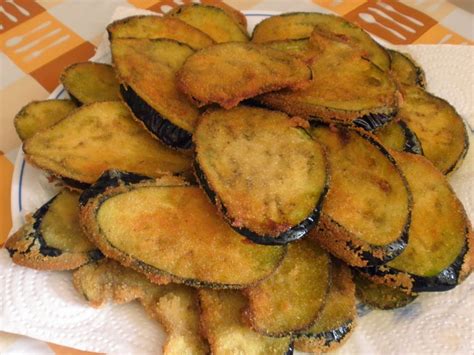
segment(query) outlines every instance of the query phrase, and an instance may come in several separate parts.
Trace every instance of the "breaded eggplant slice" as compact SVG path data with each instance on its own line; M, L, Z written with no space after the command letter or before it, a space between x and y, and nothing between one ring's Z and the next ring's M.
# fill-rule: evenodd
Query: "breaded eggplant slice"
M234 13L230 13L229 11L219 7L199 4L191 4L187 5L183 5L173 9L164 16L177 18L186 23L196 28L210 36L216 43L233 42L245 42L249 41L249 36L244 26L243 28L241 18L237 19Z
M288 252L282 264L273 275L255 286L245 289L244 294L248 297L249 305L245 312L245 316L251 326L255 331L264 335L276 337L288 336L306 330L315 323L326 301L330 284L330 255L309 239L303 239L288 245Z
M21 140L24 141L32 136L36 133L50 127L64 118L76 108L76 106L72 100L67 100L51 99L53 100L32 101L21 109L14 118L14 125L17 133Z
M445 174L450 174L458 168L467 152L469 145L469 140L466 128L462 118L448 102L431 94L420 88L415 86L403 86L402 90L403 98L397 117L407 125L417 136L423 149L424 156L430 160L439 170Z
M398 91L395 83L388 74L363 57L361 51L338 38L323 32L314 30L310 40L311 45L318 50L319 54L312 60L311 68L315 76L308 87L298 90L284 90L269 93L259 96L256 100L271 108L277 109L292 115L297 115L307 118L321 119L330 122L361 127L367 130L372 130L385 124L396 116L398 102Z
M330 188L324 203L318 226L310 232L310 236L315 239L330 252L350 265L363 266L387 262L400 254L406 246L411 216L412 200L407 181L390 153L369 134L359 129L348 129L344 127L319 125L312 128L311 135L326 148L331 172Z
M414 204L407 248L398 256L386 264L361 269L365 275L375 282L384 284L388 286L401 288L407 292L444 291L453 288L465 279L471 271L473 266L473 235L470 223L462 205L451 188L445 176L434 167L427 159L422 156L405 153L392 153L407 179L413 195Z
M332 351L342 345L348 338L355 326L356 312L356 307L355 288L350 269L346 265L332 258L331 265L331 285L323 308L317 321L311 328L296 336L294 341L295 349L303 352L320 353Z
M120 100L119 89L119 84L116 78L114 68L109 64L90 62L82 62L73 64L64 69L60 77L61 82L67 91L73 101L79 105L102 101Z
M157 177L167 174L176 174L183 173L189 170L191 166L190 158L182 154L164 146L151 137L131 116L127 108L120 101L96 102L82 106L57 124L43 131L39 132L24 142L23 148L26 160L32 164L66 180L67 184L83 188L97 180L104 171L114 168L120 169L152 177Z
M411 130L410 130L405 122L398 120L390 122L386 125L374 131L375 136L378 138L385 147L401 152L405 152L423 155L423 151L421 143L415 133Z
M163 348L163 354L208 354L208 346L200 335L199 324L199 309L196 291L186 286L173 284L165 285L159 285L152 283L142 274L125 267L110 259L105 259L98 262L85 265L73 273L73 280L76 290L83 295L91 306L98 307L110 300L115 303L121 304L137 300L141 302L148 314L162 324L168 336Z
M402 289L390 287L386 285L374 283L365 277L361 276L359 272L354 272L354 280L356 287L356 294L358 299L363 303L369 306L377 309L388 310L404 307L414 301L419 296L415 293L408 294Z
M268 92L284 88L295 89L307 86L312 76L311 69L299 59L288 56L285 52L266 47L248 43L225 43L206 48L195 53L186 60L176 76L178 88L200 107L212 103L217 103L224 108L229 109L237 105L240 101Z
M109 188L103 180L99 187L92 186L93 194L86 199L81 199L81 222L88 235L105 255L147 275L152 281L157 278L167 277L175 282L199 287L232 288L242 288L253 284L269 276L280 264L286 252L285 247L268 247L246 242L244 238L230 228L218 215L214 207L198 187L186 185L183 180L176 177L164 177L157 180L148 180L135 184L118 184L113 179Z
M38 270L68 270L75 269L88 262L102 258L103 256L82 231L79 222L79 194L67 190L63 190L35 212L32 217L28 217L26 223L6 242L5 247L9 252L14 263Z
M178 91L175 80L176 73L183 63L194 51L186 45L175 41L163 39L152 40L148 39L136 39L118 38L113 40L111 46L112 56L121 85L121 94L124 101L130 109L134 117L138 120L157 138L166 145L176 148L185 149L191 148L191 136L199 115L198 109L187 99L185 95Z
M399 51L388 49L391 59L390 70L392 74L400 83L408 85L416 85L422 88L426 88L426 81L425 74L423 70L419 64L408 54L399 52Z
M386 50L370 37L370 35L357 25L347 21L343 18L338 16L318 13L314 12L309 13L301 12L294 12L270 17L260 22L255 28L252 35L252 42L259 43L282 40L309 38L315 27L322 30L333 33L347 42L363 50L366 58L383 70L388 70L390 67L390 57Z
M162 285L151 283L143 274L126 267L111 259L105 258L99 261L87 264L74 271L73 276L73 283L76 290L86 299L91 307L98 308L109 302L117 304L124 304L135 300L139 300L154 309L156 305L157 300L169 291L182 287L174 284Z
M304 128L308 127L307 122L299 118L289 118L285 113L259 108L240 106L230 110L218 109L203 114L194 136L196 151L194 167L198 182L235 230L256 243L273 245L278 244L285 244L303 237L317 224L321 204L326 194L328 181L328 169L324 152L321 145L310 137Z
M129 17L113 22L107 26L107 30L110 40L112 41L118 38L133 38L156 39L168 39L177 41L185 44L196 50L213 45L214 41L206 34L192 26L176 18L165 17L149 15L138 15Z
M216 355L227 354L281 355L286 354L290 347L290 337L275 338L262 335L254 331L246 324L242 321L241 313L247 306L247 300L239 291L229 290L217 290L201 289L198 291L201 310L201 328L210 345L211 353Z

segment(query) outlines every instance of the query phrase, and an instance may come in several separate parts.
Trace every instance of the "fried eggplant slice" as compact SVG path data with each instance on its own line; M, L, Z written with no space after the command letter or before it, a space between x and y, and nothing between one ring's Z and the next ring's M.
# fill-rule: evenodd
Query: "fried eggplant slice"
M421 143L416 135L413 131L409 129L406 123L402 121L392 121L387 124L379 129L375 130L374 134L382 143L386 147L397 151L410 153L419 154L423 155L423 151Z
M450 104L444 100L435 96L416 86L403 86L402 92L403 96L403 102L400 107L397 117L407 125L417 136L423 149L424 156L430 160L439 170L445 174L449 174L456 170L460 165L469 147L469 141L466 128L462 118Z
M199 115L199 111L183 94L178 91L175 81L176 73L183 63L194 51L186 45L172 40L160 39L156 40L119 38L113 40L111 46L113 60L121 83L121 94L123 99L132 112L134 117L138 120L157 138L166 145L176 148L187 149L191 147L191 136Z
M119 89L119 85L115 75L114 69L111 65L107 64L91 62L82 62L73 64L64 69L60 77L61 82L67 91L73 101L79 105L102 101L107 101L120 100Z
M194 166L198 182L235 230L256 243L265 244L285 244L305 236L317 223L321 204L327 191L328 175L325 154L320 144L311 138L305 129L307 122L299 118L291 119L283 113L260 108L240 106L230 110L218 109L203 114L194 136L196 151Z
M291 115L320 119L330 122L361 127L367 130L372 130L384 125L395 117L398 105L398 91L395 83L388 74L363 57L360 50L351 46L341 39L323 32L319 32L315 30L310 39L311 45L318 50L318 55L312 60L311 67L314 77L309 86L299 90L283 90L269 93L259 96L256 100L265 106L285 112Z
M369 306L377 309L388 310L404 307L414 301L419 296L415 293L408 294L399 288L395 288L380 284L375 283L355 272L354 276L354 280L356 287L356 294L358 299L363 303Z
M465 279L471 271L473 266L473 234L470 223L462 205L451 188L445 176L440 172L424 156L392 152L409 183L413 196L414 203L411 223L409 231L409 240L406 249L398 256L384 265L362 268L363 273L375 282L402 289L409 293L431 291L444 291L453 288Z
M212 103L217 103L227 109L234 107L242 100L256 96L260 94L284 88L296 89L308 85L312 75L310 68L299 59L289 56L284 52L267 47L248 43L226 43L213 46L202 50L189 57L178 72L176 78L177 84L180 90L199 106L203 106Z
M225 354L280 355L286 354L290 346L290 337L275 338L262 335L254 331L242 321L241 313L247 307L247 300L239 291L231 290L217 290L201 289L198 291L201 310L201 328L210 345L211 353L218 355Z
M200 335L199 324L199 309L196 291L186 286L173 284L161 285L152 283L142 274L125 267L110 259L105 259L98 262L85 265L74 272L73 281L76 290L83 295L91 306L99 307L109 300L115 303L122 304L137 300L141 302L148 314L162 324L168 336L163 348L163 354L208 354L208 346Z
M330 283L330 255L310 240L303 239L288 245L288 252L282 264L274 274L254 287L247 288L243 293L248 297L249 305L245 312L245 316L252 328L260 334L276 337L288 336L305 330L312 326L316 321L326 301Z
M72 100L64 100L52 99L54 100L33 101L22 108L17 114L14 119L14 125L17 133L21 140L24 141L34 135L34 134L51 126L63 119L77 107Z
M151 279L166 277L175 282L199 287L232 288L244 288L270 276L281 262L286 252L285 247L267 247L248 242L225 223L218 215L214 207L198 187L186 185L183 180L176 177L166 177L156 180L148 180L135 184L108 185L102 180L99 187L92 186L93 194L86 200L81 200L81 222L90 237L105 255L127 266L144 273Z
M338 36L348 43L359 48L365 52L365 57L384 71L390 69L390 57L386 50L371 38L370 35L357 25L347 21L343 18L338 16L318 13L314 12L309 13L301 12L294 12L270 17L260 22L255 28L252 35L252 42L257 43L261 43L281 40L309 38L315 27Z
M28 217L26 223L11 237L7 240L5 247L9 252L14 263L38 270L68 270L75 269L88 262L102 258L103 256L82 231L79 222L79 194L64 189L34 213L32 217Z
M107 26L107 30L110 40L112 41L118 38L162 39L168 39L177 41L185 44L196 50L213 45L214 41L206 34L192 26L176 18L146 15L128 17L114 22Z
M241 23L242 21L240 17L237 21L234 13L230 13L229 11L219 7L199 4L189 4L175 8L166 14L167 17L172 17L177 18L186 23L196 28L210 36L216 43L233 42L245 42L249 41L249 36L245 28Z
M331 169L330 188L324 203L318 226L310 232L310 236L337 257L354 266L363 266L387 262L400 254L406 246L411 216L412 200L407 181L390 153L370 135L359 129L349 129L342 127L320 125L313 127L311 135L326 148Z
M128 303L135 300L139 300L145 304L154 308L158 299L167 293L166 292L180 287L173 284L163 285L152 283L144 275L129 268L124 267L117 262L107 258L105 258L97 262L87 264L74 271L73 276L73 283L76 290L86 299L90 306L98 308L109 302L120 304Z
M295 337L294 345L297 350L305 352L317 353L317 354L334 350L343 344L348 338L355 326L356 312L356 307L355 288L350 269L346 265L332 258L331 265L331 285L327 297L326 302L316 323L309 329Z
M408 54L393 50L389 49L388 51L390 55L391 59L390 71L400 83L408 85L416 85L422 88L426 88L426 81L425 74L423 70L420 65L416 63L414 59Z
M39 132L25 142L23 146L26 160L30 163L49 172L53 175L68 179L67 183L78 183L86 186L96 181L103 172L109 169L116 168L153 177L157 177L167 174L176 174L183 173L189 170L191 166L190 158L182 154L164 146L151 137L138 123L134 121L126 107L119 101L99 102L82 106L57 124L43 131Z

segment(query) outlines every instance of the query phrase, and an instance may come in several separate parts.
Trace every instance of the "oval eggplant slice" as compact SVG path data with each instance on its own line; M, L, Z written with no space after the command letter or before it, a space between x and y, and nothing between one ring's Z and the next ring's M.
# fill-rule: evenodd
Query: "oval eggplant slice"
M301 126L307 126L307 122L298 118L291 119L283 113L257 108L240 106L230 110L216 109L203 115L193 137L196 148L195 171L200 184L236 231L257 243L264 244L285 244L305 236L317 223L320 207L327 190L327 168L325 156L321 146L309 136Z
M462 119L456 111L449 103L442 99L430 94L422 89L414 86L403 86L402 93L404 98L397 116L401 121L405 122L409 129L413 131L417 136L423 149L424 156L432 162L439 170L445 174L451 173L459 167L469 147L469 141L466 128Z
M43 101L32 101L21 109L14 118L14 123L16 131L21 140L23 141L31 137L36 133L50 127L64 118L76 108L76 106L72 100L45 100Z
M214 41L206 34L192 26L176 18L172 18L157 16L143 15L141 16L133 16L113 22L107 26L107 32L111 41L118 38L133 38L156 39L171 39L185 44L196 50L213 45Z
M331 285L326 300L325 304L316 323L311 328L296 336L295 341L295 347L298 351L317 353L317 354L332 351L343 344L348 338L355 326L356 310L355 286L352 280L351 270L345 265L335 259L331 259Z
M127 303L138 299L148 314L162 324L168 336L163 347L163 354L208 354L208 347L201 335L199 329L199 308L196 290L185 286L173 284L165 285L160 285L152 283L142 274L125 267L110 259L105 259L98 262L84 265L73 273L73 282L76 290L83 295L91 306L99 307L109 300L119 304Z
M199 106L203 106L212 103L217 103L227 109L234 107L242 100L256 96L263 93L284 88L297 89L309 84L312 74L310 68L303 62L297 58L293 58L285 53L268 47L245 43L225 43L201 50L188 58L176 76L177 84L180 90L187 94L189 98Z
M85 265L74 272L73 281L76 290L83 295L91 306L99 307L109 300L115 303L122 304L137 300L143 305L147 313L162 324L168 336L163 347L163 354L208 354L208 347L201 335L199 329L199 308L196 290L185 286L176 284L160 285L151 282L142 274L125 267L110 259L105 259L98 262Z
M82 62L73 64L64 69L60 77L61 82L67 91L73 101L79 105L102 101L120 100L119 89L119 85L115 75L115 72L112 66L108 64L89 62Z
M5 245L13 261L17 264L39 270L68 270L75 269L88 262L102 258L103 256L82 231L79 222L79 194L63 190L34 213L32 217L28 218L26 224L9 239Z
M288 354L291 340L290 337L280 338L276 338L265 336L253 331L252 329L242 322L241 311L247 307L247 301L243 295L238 291L226 290L215 290L201 289L198 291L201 309L201 328L210 345L211 353L216 355L225 354L240 354L279 355Z
M362 276L356 272L354 276L354 279L356 287L356 295L361 302L376 309L389 310L403 307L414 301L418 295L414 293L408 294L404 291L398 288L391 287L381 284L377 284Z
M421 156L403 153L392 152L398 163L408 180L414 201L411 225L409 231L409 242L402 254L384 265L369 267L361 269L365 275L375 282L401 288L407 292L440 291L448 290L454 287L467 277L471 271L473 254L472 244L473 235L470 224L462 205L451 188L444 175L437 170L428 160Z
M382 126L395 117L398 104L398 92L397 87L389 75L361 56L362 52L340 39L325 32L314 31L310 40L311 45L317 50L318 55L312 60L311 67L314 77L309 86L295 91L284 90L269 93L259 96L256 100L268 107L280 110L291 115L297 115L307 118L321 119L330 122L361 127L367 130L371 130Z
M162 285L150 282L143 274L123 266L117 262L107 258L98 261L82 266L73 273L73 283L75 288L87 301L89 305L95 308L99 308L109 301L118 304L122 304L137 300L150 305L154 303L168 291L184 286L179 286L174 284Z
M264 335L276 337L288 336L309 328L317 319L325 304L330 283L330 255L310 240L303 239L289 245L287 255L280 266L274 274L254 287L248 288L244 291L249 301L249 306L245 312L245 316L254 330Z
M233 42L245 42L249 41L249 36L245 28L241 23L241 18L237 19L234 13L229 13L229 11L219 7L199 4L188 4L173 9L164 16L175 17L209 35L216 43Z
M119 38L112 41L111 47L113 59L121 84L121 96L132 112L135 118L142 122L147 129L156 137L165 144L174 148L187 149L191 148L191 135L199 115L199 112L176 87L175 78L176 73L188 56L195 52L189 47L176 41L168 40L131 39Z
M361 28L355 24L349 22L339 16L317 13L294 12L270 17L262 21L255 27L252 37L252 42L261 43L280 40L309 38L315 27L322 30L326 31L345 39L345 41L357 47L366 52L365 56L376 65L383 70L388 70L390 66L390 57L383 47L376 42Z
M415 133L409 129L405 122L401 121L392 121L387 124L374 132L375 136L380 140L385 147L401 152L405 152L424 155L423 154L422 146Z
M314 138L323 144L327 151L331 172L330 188L324 203L319 224L310 234L314 238L330 252L350 265L363 266L385 262L398 256L406 246L411 216L412 198L405 178L392 157L383 146L362 130L347 129L343 127L331 127L320 125L313 128L311 132Z
M188 186L177 178L164 178L160 180L146 181L137 184L123 185L108 188L103 193L90 198L81 208L81 219L83 227L105 255L146 274L151 279L168 277L173 281L199 287L232 288L246 287L267 277L274 271L284 257L286 251L284 247L267 247L247 242L221 219L202 191L198 187Z
M396 80L403 84L410 85L416 85L422 88L426 88L426 81L425 74L423 70L420 65L415 62L408 54L389 49L388 52L390 53L391 61L390 69L391 73L395 76Z
M95 103L83 106L55 125L36 134L31 138L25 141L23 148L27 161L38 167L46 170L54 175L85 184L92 184L106 170L114 168L121 169L148 176L156 177L171 173L175 174L187 172L191 167L190 158L162 145L154 139L136 122L132 118L126 107L121 102L115 101Z

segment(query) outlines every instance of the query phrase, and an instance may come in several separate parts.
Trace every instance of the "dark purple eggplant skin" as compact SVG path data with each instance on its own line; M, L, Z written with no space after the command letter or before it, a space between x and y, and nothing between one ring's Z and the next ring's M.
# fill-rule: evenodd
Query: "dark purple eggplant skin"
M41 225L44 217L49 210L51 205L58 195L56 195L43 205L34 213L32 217L34 220L33 227L33 231L27 237L31 239L31 243L27 250L23 253L28 253L30 250L36 243L39 244L39 251L43 256L50 257L58 257L64 252L60 249L54 247L48 246L46 241L43 236L41 230ZM89 257L91 261L96 261L101 259L105 256L97 249L96 249L89 252ZM17 252L16 250L6 248L11 256Z
M465 257L468 252L468 247L465 245L453 263L436 275L431 277L409 274L413 283L411 291L416 293L421 292L439 292L451 290L459 284L459 277L461 272ZM388 275L396 275L399 273L405 273L405 272L389 267L369 266L371 267L355 268L360 272L369 276L377 276L384 277Z
M302 336L307 337L324 340L324 346L329 346L335 342L339 342L343 340L350 332L353 326L353 321L349 320L338 328L328 331L315 334L309 333Z
M77 180L65 177L60 177L61 181L67 186L73 188L73 189L84 190L90 187L90 184L88 183L81 182Z
M151 133L164 144L173 148L185 150L191 149L193 145L191 133L175 125L170 121L162 116L140 97L131 87L127 87L124 85L120 85L120 93L125 103L130 109L135 117L142 122Z
M304 237L317 225L322 208L323 202L328 190L328 176L326 176L325 188L312 212L302 221L297 225L291 228L275 237L263 235L260 235L245 227L236 227L232 225L232 221L228 219L226 207L220 203L221 211L232 228L238 233L257 244L270 245L284 245L302 238ZM211 188L208 183L203 172L195 158L193 165L196 178L199 184L214 205L218 205L217 195Z
M288 349L284 355L293 355L294 353L294 342L292 342L294 341L290 342Z
M113 169L106 171L100 176L98 180L82 193L79 199L79 203L81 207L85 206L89 200L94 198L105 192L108 188L113 187L120 185L128 185L148 180L152 180L152 178L147 176L142 175L118 170Z
M416 154L423 155L423 151L421 143L415 133L409 129L405 122L399 120L398 124L402 127L404 134L405 138L405 142L404 151L410 153Z
M372 131L376 129L381 127L395 118L398 110L394 110L388 114L378 113L374 113L368 114L354 120L353 123L355 126L363 129L367 131Z

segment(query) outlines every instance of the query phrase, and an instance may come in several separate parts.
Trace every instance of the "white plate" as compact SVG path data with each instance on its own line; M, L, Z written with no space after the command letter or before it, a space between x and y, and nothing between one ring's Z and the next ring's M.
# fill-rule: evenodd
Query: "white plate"
M14 265L3 250L0 254L0 281L4 281L0 293L0 329L76 348L99 352L149 354L156 353L164 342L164 333L157 323L150 321L138 305L107 306L100 310L91 309L72 287L70 273L60 272L39 272ZM355 332L340 352L350 354L382 353L386 354L409 353L472 353L474 346L472 334L474 301L471 292L474 288L474 281L472 277L462 285L449 293L422 294L415 302L402 309L393 311L373 311L359 308L360 317ZM33 212L54 195L58 188L50 183L44 173L25 162L21 149L16 160L12 186L11 207L15 231L23 222L25 214ZM439 52L432 47L425 50L409 50L427 70L428 83L436 94L453 101L456 106L469 104L465 102L457 103L458 95L452 97L454 89L436 81L443 72L439 59L434 64L429 61ZM469 181L473 176L473 152L468 155L464 166L455 176L454 186L472 216L473 197ZM276 12L246 12L250 30L257 23ZM58 87L49 98L63 98L68 97L62 87ZM110 56L104 52L93 58L97 61L107 61ZM450 63L459 56L453 55L446 63L444 71L449 73ZM457 90L464 90L462 82Z

